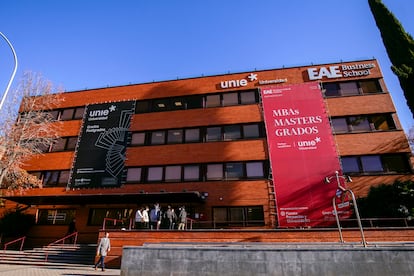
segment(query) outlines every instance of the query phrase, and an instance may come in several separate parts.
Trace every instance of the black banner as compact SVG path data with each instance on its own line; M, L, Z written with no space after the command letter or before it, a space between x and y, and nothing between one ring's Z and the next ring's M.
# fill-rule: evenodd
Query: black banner
M128 101L91 105L87 106L83 121L82 132L78 141L77 148L70 184L70 188L120 186L122 180L127 143L128 143L128 133L131 118L134 113L135 101Z

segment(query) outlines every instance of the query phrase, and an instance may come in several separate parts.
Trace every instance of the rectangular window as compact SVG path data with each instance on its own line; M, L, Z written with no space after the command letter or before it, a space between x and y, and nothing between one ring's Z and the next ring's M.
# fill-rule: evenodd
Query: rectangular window
M129 218L133 215L134 209L128 208L117 208L119 209L111 208L102 208L98 209L93 207L89 212L88 223L89 226L102 226L105 218L112 219L112 221L108 221L105 227L108 228L114 227L114 221L116 218L117 222L115 225L116 228L119 228L123 226L128 227L129 223Z
M43 186L49 187L56 186L58 183L59 175L59 171L47 171L43 172Z
M264 218L263 206L239 206L237 207L213 207L213 213L214 227L217 228L225 227L244 226L244 227L251 226L265 225Z
M371 131L371 126L366 116L356 116L352 117L347 117L349 129L353 132L364 132Z
M200 169L198 165L187 165L185 166L184 167L184 181L199 181L200 177Z
M141 182L142 168L128 168L127 171L127 176L126 181L129 182Z
M72 221L76 214L76 210L74 209L38 209L37 220L37 224L44 225L67 225Z
M360 172L360 170L359 161L357 157L342 157L341 160L343 171L345 173L356 173Z
M217 107L221 106L220 95L209 95L207 96L206 97L206 102L205 106L206 108L213 107Z
M372 156L361 156L360 158L362 166L363 172L383 172L383 169L380 156L374 155Z
M378 80L362 80L364 81L359 81L359 85L361 89L363 94L375 93L379 93L383 91L382 90L378 82Z
M58 138L52 146L51 152L55 152L62 151L65 149L66 142L66 138Z
M261 162L247 162L246 165L246 174L247 178L263 178L264 176L263 163Z
M199 142L200 140L200 130L197 128L193 128L195 129L186 129L185 132L185 142Z
M249 125L242 125L244 138L258 138L260 136L259 131L259 126L256 124L253 124Z
M163 167L149 167L148 170L148 175L147 179L149 182L158 181L162 181L163 177Z
M395 154L389 154L391 155L386 155L382 156L382 162L384 169L385 172L394 173L405 173L410 172L410 167L408 163L407 158L405 155Z
M183 142L183 130L179 129L180 130L168 130L168 134L167 138L168 144L172 144L181 143Z
M223 106L227 106L238 105L238 93L226 93L222 95L223 97Z
M225 166L225 173L226 179L232 180L233 179L242 179L244 174L243 171L243 164L241 163L226 163Z
M140 114L138 113L143 113L150 112L150 101L138 101L136 102L135 113Z
M171 110L181 110L186 109L186 107L185 98L174 98L172 99L171 100Z
M333 129L335 133L346 133L349 131L348 126L348 124L346 118L332 118L332 123Z
M339 87L340 86L336 83L324 83L323 86L325 93L325 97L331 97L340 96Z
M230 125L228 126L224 126L224 140L227 141L242 139L241 138L240 125Z
M216 141L221 141L222 137L221 132L221 127L209 127L208 129L207 127L206 140L207 142Z
M145 132L141 132L137 133L133 133L131 139L131 145L135 146L140 145L145 145Z
M166 166L165 171L165 181L170 181L172 182L181 181L181 166Z
M156 145L165 144L165 131L153 131L151 137L151 143L152 145Z
M342 82L344 83L339 83L341 94L343 96L358 95L360 94L359 89L357 83L358 82Z
M203 96L199 95L194 95L196 96L191 96L187 97L187 109L191 109L202 108L203 106Z
M207 180L222 180L223 178L223 164L208 164L207 167Z
M248 91L246 92L241 92L240 94L241 104L253 104L257 102L256 99L256 95L255 91Z
M159 99L157 100L153 100L152 105L152 112L166 111L171 110L171 108L170 103L168 99Z
M64 109L61 114L61 118L59 119L64 120L72 120L74 113L75 110L72 108L68 108L70 109Z
M67 139L66 150L75 150L77 144L78 138L79 137L68 137Z
M388 130L392 130L396 129L396 127L391 115L387 114L388 115L378 115L370 116L369 121L370 119L371 124L373 129L378 130L384 130L382 131Z
M59 175L58 184L64 184L64 185L68 184L70 173L70 171L68 170L64 170L66 171L61 171Z
M85 111L85 107L79 107L75 109L75 111L73 119L82 119Z

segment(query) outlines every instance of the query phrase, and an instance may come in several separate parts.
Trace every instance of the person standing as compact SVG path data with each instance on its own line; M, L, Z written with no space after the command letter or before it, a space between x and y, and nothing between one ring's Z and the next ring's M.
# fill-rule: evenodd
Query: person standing
M97 248L97 256L99 256L99 259L97 263L95 264L94 269L96 270L99 264L101 264L102 271L106 270L105 269L105 265L104 260L111 248L110 244L109 233L107 232L105 232L105 236L102 238L101 239Z
M142 212L143 210L144 209L140 208L136 211L135 218L135 227L136 229L140 229L142 228L143 220L143 216Z
M171 208L171 206L168 206L168 208L166 212L166 216L168 225L168 229L172 230L173 229L174 229L175 222L177 217L176 216L174 209Z
M149 209L147 205L142 212L143 218L142 218L143 220L144 228L147 229L149 228Z
M69 224L68 226L68 230L66 236L68 236L76 232L77 232L76 224L76 220L74 217ZM69 236L69 242L72 243L76 242L74 235L73 234L70 238Z
M187 217L187 213L184 206L183 205L180 209L179 218L179 223L178 230L184 230L185 228Z

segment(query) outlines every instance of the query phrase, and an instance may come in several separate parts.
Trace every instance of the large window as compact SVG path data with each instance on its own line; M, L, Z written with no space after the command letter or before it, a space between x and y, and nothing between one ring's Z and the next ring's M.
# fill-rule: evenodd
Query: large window
M354 156L341 157L341 161L344 173L353 174L373 174L396 173L410 173L410 168L407 155L401 154L388 154L386 155L376 155Z
M67 225L74 219L76 214L76 210L74 209L39 209L38 211L37 220L37 224L46 225Z
M264 219L263 206L241 206L237 207L231 206L233 207L214 207L213 212L214 228L224 227L245 226L243 227L252 226L260 226L265 224Z
M133 214L134 210L130 208L94 208L89 210L89 214L88 221L88 225L93 226L102 226L105 218L117 220L116 226L121 227L123 226L128 227L129 223L129 219ZM114 225L114 221L109 221L106 228Z

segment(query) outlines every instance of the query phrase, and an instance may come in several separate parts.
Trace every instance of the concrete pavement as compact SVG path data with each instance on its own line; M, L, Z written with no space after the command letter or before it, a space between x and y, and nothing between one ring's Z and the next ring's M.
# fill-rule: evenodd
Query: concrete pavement
M120 276L120 269L106 269L105 271L101 271L101 269L94 270L93 266L83 266L79 265L69 266L68 265L62 266L50 266L20 265L0 264L0 276L67 276L71 275L82 276L93 276L97 275L114 276Z

